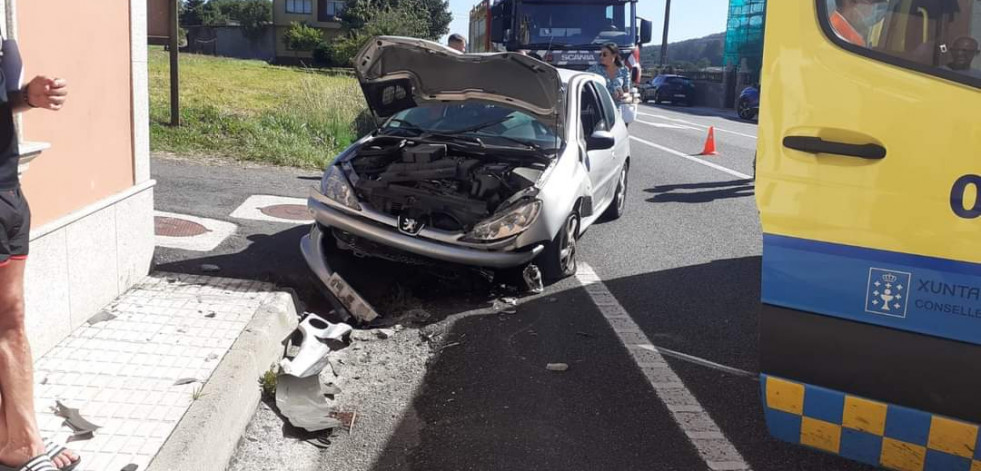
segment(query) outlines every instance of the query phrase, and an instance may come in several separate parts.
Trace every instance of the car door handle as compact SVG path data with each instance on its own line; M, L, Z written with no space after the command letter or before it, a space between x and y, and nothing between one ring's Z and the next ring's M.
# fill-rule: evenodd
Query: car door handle
M784 147L813 154L824 153L854 157L873 160L877 160L885 158L887 152L885 147L877 144L851 144L833 141L826 141L819 137L803 136L786 136L783 141Z

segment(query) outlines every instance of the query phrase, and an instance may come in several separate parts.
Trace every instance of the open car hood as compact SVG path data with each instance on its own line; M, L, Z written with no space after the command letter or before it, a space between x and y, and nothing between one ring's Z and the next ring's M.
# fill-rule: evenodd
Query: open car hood
M435 42L411 38L382 36L373 38L354 58L355 71L370 108L378 124L400 111L425 104L472 100L501 104L533 115L560 135L562 115L561 111L562 85L558 70L547 64L519 53L463 54Z

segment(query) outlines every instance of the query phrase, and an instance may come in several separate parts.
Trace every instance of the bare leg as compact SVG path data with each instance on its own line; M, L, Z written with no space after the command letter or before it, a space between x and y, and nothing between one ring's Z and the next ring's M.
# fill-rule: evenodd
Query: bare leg
M12 260L0 269L0 397L0 411L2 411L6 440L0 447L0 463L10 466L19 466L32 458L46 452L36 422L33 392L33 362L26 334L23 291L25 260ZM53 460L59 469L69 464L75 455L63 453Z

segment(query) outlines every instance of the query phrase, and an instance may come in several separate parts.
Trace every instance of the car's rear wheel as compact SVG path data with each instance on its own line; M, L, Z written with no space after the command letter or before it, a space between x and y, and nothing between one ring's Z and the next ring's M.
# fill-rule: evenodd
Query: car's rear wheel
M580 220L578 214L573 211L568 217L557 235L546 247L542 257L541 267L545 281L552 282L575 274L577 267L577 241L579 233Z
M604 216L608 220L615 220L621 218L625 211L628 177L628 166L624 165L620 175L615 195L614 200L606 211Z

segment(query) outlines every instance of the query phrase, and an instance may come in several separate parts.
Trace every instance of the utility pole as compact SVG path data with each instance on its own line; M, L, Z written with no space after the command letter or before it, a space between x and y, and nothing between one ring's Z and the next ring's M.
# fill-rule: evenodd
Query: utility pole
M170 33L169 31L170 73L171 117L171 126L180 126L181 122L179 112L180 108L179 101L179 49L180 45L179 34L180 29L179 24L179 2L182 0L172 0L169 10L170 16L169 20Z
M669 24L670 14L671 0L666 0L666 3L664 19L663 34L661 49L660 62L660 66L665 66L667 62L668 44L668 40Z

